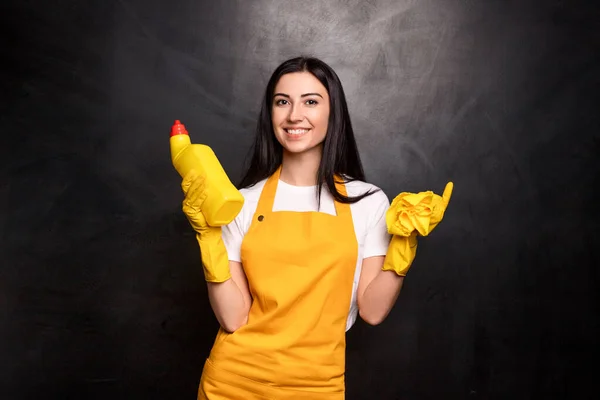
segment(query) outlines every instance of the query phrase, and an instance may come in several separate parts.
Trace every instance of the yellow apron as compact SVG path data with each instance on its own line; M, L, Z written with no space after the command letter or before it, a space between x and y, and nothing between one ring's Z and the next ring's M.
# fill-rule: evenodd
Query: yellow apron
M279 168L267 181L262 192L250 227L242 243L241 258L253 300L247 324L231 334L219 330L210 355L205 364L198 393L198 399L217 400L284 400L288 399L343 400L345 390L345 329L350 306L358 248L351 212L349 205L335 202L336 215L317 212L272 211L280 172ZM338 190L346 195L345 185L337 183Z

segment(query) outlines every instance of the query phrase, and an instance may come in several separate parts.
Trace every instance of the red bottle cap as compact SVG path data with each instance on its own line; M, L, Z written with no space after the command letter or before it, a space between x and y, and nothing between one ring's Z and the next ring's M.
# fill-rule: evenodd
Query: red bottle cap
M171 130L170 136L179 135L183 134L184 135L189 135L188 132L185 127L180 121L181 120L176 120Z

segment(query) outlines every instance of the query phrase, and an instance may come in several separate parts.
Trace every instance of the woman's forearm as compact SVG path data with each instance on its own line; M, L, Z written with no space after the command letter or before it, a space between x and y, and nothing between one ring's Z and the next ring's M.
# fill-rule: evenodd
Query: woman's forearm
M399 295L405 277L397 275L394 271L385 271L378 269L376 274L364 290L362 294L358 299L359 314L364 321L372 325L377 325L384 321L393 307Z
M247 323L251 300L247 286L246 279L239 263L230 262L231 273L232 277L224 282L217 283L207 282L209 299L213 311L218 321L224 330L231 333L235 331Z

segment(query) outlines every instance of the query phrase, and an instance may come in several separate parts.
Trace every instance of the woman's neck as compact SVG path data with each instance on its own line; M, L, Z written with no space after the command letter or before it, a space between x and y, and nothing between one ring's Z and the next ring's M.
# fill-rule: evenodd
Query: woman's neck
M321 157L321 149L315 149L304 153L289 153L284 150L280 178L285 183L296 186L313 186L317 184L316 179Z

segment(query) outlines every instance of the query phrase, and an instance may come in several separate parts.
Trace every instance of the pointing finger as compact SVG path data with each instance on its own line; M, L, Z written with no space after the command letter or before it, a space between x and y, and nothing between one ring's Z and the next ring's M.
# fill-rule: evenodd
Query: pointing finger
M448 205L453 191L453 182L448 182L444 190L442 197L443 201L446 207Z

